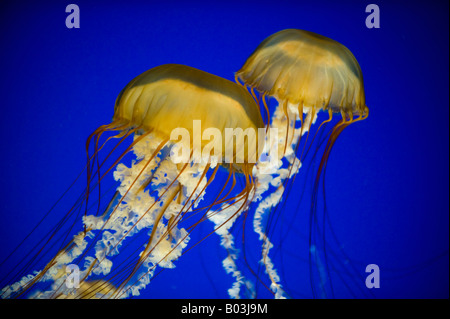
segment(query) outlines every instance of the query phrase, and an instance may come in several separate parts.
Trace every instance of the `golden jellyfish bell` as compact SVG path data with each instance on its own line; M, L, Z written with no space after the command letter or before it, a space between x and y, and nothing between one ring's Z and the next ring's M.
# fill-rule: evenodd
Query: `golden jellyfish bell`
M236 74L246 85L274 98L280 101L287 101L293 104L300 104L305 107L313 107L317 111L321 109L336 112L344 112L351 116L355 114L366 115L368 110L365 104L365 96L362 72L356 59L349 49L336 41L309 31L294 29L286 29L269 36L260 44L247 60L244 65Z
M151 131L163 138L169 138L174 130L181 127L189 131L192 137L194 129L193 122L200 120L202 129L209 128L217 128L224 136L227 128L238 128L243 130L252 129L256 134L242 145L236 145L236 149L248 149L248 143L257 144L257 134L258 128L263 128L264 124L258 106L249 93L241 86L228 80L188 66L175 64L166 64L151 69L134 78L122 91L116 100L114 118L115 122L126 123L130 126L138 127L145 132ZM231 144L224 141L224 146L222 150L224 155ZM257 154L247 154L243 162L252 162L247 159L252 155L257 159ZM208 141L202 139L201 146L204 147Z

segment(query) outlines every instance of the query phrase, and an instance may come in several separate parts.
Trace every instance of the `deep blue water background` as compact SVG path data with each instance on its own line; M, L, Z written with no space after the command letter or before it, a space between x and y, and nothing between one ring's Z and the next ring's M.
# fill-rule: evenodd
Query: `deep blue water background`
M75 2L81 9L81 29L65 28L65 7L71 2L57 1L42 4L6 1L0 5L0 34L1 150L0 257L4 258L34 226L85 165L85 139L95 128L112 120L115 97L131 79L148 69L164 63L186 64L232 80L233 75L262 40L271 34L286 28L306 29L340 41L353 52L361 66L365 80L366 102L370 109L370 118L347 128L335 144L327 172L327 199L333 228L361 276L365 276L365 265L375 263L381 268L381 288L371 291L376 298L448 298L449 294L449 88L448 1L376 1L381 11L381 29L367 29L365 7L372 1L307 1L189 2L117 1ZM181 258L176 269L163 272L152 284L144 296L166 298L205 297L225 297L231 281L221 267L221 254L216 237L212 236L209 241ZM287 265L298 270L300 281L295 286L302 296L310 296L307 264ZM291 241L285 249L305 254L306 246ZM355 290L365 289L364 283L352 281Z

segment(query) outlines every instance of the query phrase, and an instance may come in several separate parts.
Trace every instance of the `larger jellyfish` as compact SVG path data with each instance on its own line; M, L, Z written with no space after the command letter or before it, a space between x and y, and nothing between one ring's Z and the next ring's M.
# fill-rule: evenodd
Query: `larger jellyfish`
M263 141L258 144L258 129L264 130L264 124L256 103L246 89L230 81L190 67L172 64L156 67L136 77L124 88L117 98L112 123L99 127L88 139L87 187L80 201L81 205L75 205L65 216L46 240L29 255L30 259L17 267L14 282L4 287L0 293L2 298L28 297L33 298L123 298L139 295L141 290L148 285L156 269L173 268L175 260L180 257L190 240L192 231L204 220L211 219L217 224L216 231L227 228L226 224L247 209L255 194L253 171ZM227 179L218 189L208 204L199 205L221 166L226 168ZM114 170L113 175L118 184L116 191L105 207L101 202L103 196L102 181ZM33 271L34 260L45 253L54 240L61 247L42 269ZM81 228L74 237L60 236L62 227L75 213L82 221ZM125 246L140 233L146 233L145 239L134 251ZM134 157L129 167L121 162L132 153ZM117 139L109 153L102 154L112 139ZM119 253L127 253L117 263L115 258ZM236 186L238 173L243 186ZM230 144L221 135L232 140ZM238 129L228 135L230 129ZM128 145L128 137L134 138Z
M270 277L272 290L280 297L289 295L282 286L280 276L271 260L269 252L273 246L268 232L272 222L277 219L276 209L281 207L291 189L291 197L300 198L301 186L292 190L292 182L308 153L313 153L312 158L320 158L315 173L309 210L309 263L318 265L319 274L315 276L310 266L310 278L319 277L320 283L318 292L311 283L314 296L326 296L325 282L329 280L326 258L327 243L323 240L319 246L316 238L325 238L325 230L324 221L319 222L317 211L319 196L319 186L323 180L329 156L336 139L347 126L368 117L368 109L365 103L365 97L362 72L356 58L345 46L331 39L311 32L294 29L287 29L276 33L265 39L248 58L243 66L236 74L236 82L248 88L259 104L268 128L278 129L278 138L274 140L278 145L280 162L274 168L273 179L277 178L277 186L267 192L264 199L256 206L254 227L264 244L261 254L261 261ZM276 103L272 110L270 104L274 99ZM324 130L326 126L332 124L331 130ZM319 248L322 253L320 258Z

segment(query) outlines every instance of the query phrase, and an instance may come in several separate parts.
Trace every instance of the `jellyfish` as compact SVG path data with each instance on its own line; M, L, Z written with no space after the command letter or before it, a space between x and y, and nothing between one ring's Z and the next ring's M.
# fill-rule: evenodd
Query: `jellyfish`
M325 241L318 242L317 237L325 238L325 231L318 221L319 188L324 179L328 159L335 141L345 127L368 116L360 67L351 52L339 43L313 33L299 30L284 30L269 37L258 47L236 74L235 83L190 67L172 64L156 67L133 79L120 93L115 104L113 122L98 128L87 139L86 190L40 245L36 245L27 262L8 278L8 283L0 292L2 298L125 298L138 296L162 270L175 268L177 260L212 234L218 235L226 257L221 261L225 272L234 281L227 292L231 298L257 298L259 286L276 298L288 298L293 296L276 263L275 252L282 244L272 242L276 222L284 218L283 207L290 193L300 192L292 186L308 154L313 153L312 158L320 158L313 185L309 219L309 262L317 265L320 281L320 294L325 295L328 268L325 251L327 247ZM208 219L214 230L196 242L191 240L197 227ZM111 174L118 185L110 199L105 202L105 181ZM53 257L40 268L34 269L37 260L54 247L59 247ZM259 247L249 247L248 224L249 219ZM79 231L71 238L63 228L67 223L70 230L78 227ZM324 129L340 115L338 121L328 130ZM258 256L256 266L250 263L256 252ZM328 114L328 119L320 121L321 113ZM318 146L312 146L317 136ZM70 223L71 218L80 222Z
M157 269L163 270L175 267L176 260L184 254L188 245L195 246L190 240L193 231L205 220L212 220L216 226L213 233L225 234L230 222L246 211L256 194L255 167L259 151L265 140L258 141L258 132L265 132L265 126L257 104L249 92L236 83L185 65L168 64L153 68L134 78L120 93L116 100L112 122L96 129L87 139L86 188L78 200L56 225L54 229L27 255L29 259L20 264L8 278L9 282L0 292L1 298L126 298L136 296L149 284ZM104 180L112 178L118 183L110 199L105 202ZM56 253L44 263L42 269L35 269L37 260L56 248ZM215 186L215 175L225 174L226 181ZM204 204L209 188L218 190L209 196L210 200ZM73 238L63 225L68 225L68 230L75 230ZM132 246L132 241L137 239L139 243Z
M255 204L254 228L263 243L259 259L271 281L270 288L277 297L290 297L289 292L283 286L279 273L271 260L271 250L274 246L270 239L269 232L275 232L272 225L286 213L282 208L288 196L296 198L301 197L301 186L292 186L301 167L308 167L308 174L315 169L315 176L312 183L311 200L303 209L309 210L309 233L305 239L309 244L308 260L310 267L310 277L313 296L331 296L333 287L326 289L330 271L327 261L327 251L328 245L325 240L325 217L318 214L320 190L323 190L324 202L321 207L326 211L324 177L329 157L336 140L343 130L351 124L366 119L369 113L366 105L362 72L356 58L345 46L334 40L312 32L295 29L286 29L269 36L259 45L235 74L235 81L248 89L258 103L268 128L277 130L278 138L268 141L269 149L272 141L277 143L279 161L265 180L274 187L266 191L264 199ZM319 288L314 288L313 278L319 278ZM306 166L307 155L312 153ZM317 273L313 269L312 264L316 265Z

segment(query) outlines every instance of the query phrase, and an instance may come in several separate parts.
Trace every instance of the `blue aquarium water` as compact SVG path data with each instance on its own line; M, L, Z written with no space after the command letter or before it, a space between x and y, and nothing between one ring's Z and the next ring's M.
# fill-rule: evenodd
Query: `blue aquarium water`
M326 177L326 211L324 216L323 197L319 199L320 226L326 228L326 238L321 234L309 241L309 207L313 178L302 170L271 224L275 246L271 255L285 288L293 298L449 298L449 81L448 2L376 1L380 11L380 28L368 28L366 8L372 1L259 1L237 2L129 1L74 1L80 9L80 28L66 28L66 2L57 1L40 4L30 1L3 1L0 5L0 71L2 155L1 159L0 253L1 267L2 280L13 269L21 266L21 258L27 255L71 205L84 190L85 174L80 178L47 218L12 256L11 251L30 233L86 165L86 139L97 127L111 122L116 97L129 81L146 70L167 63L185 64L231 80L260 42L273 33L288 28L305 29L331 38L351 49L363 71L367 105L370 110L369 119L350 125L339 137L330 156ZM227 298L233 280L221 266L226 254L217 235L213 234L176 261L175 269L165 269L154 278L138 298ZM240 244L242 258L238 265L255 286L256 298L274 297L263 285L271 285L258 261L262 246L252 231L252 211L245 222L239 219L233 230L237 241L241 241L243 230L247 235L245 245ZM380 287L369 289L366 285L366 266L378 265ZM207 220L199 226L192 243L201 239L214 230ZM220 181L207 190L213 194L221 187ZM110 176L104 190L114 183ZM253 275L245 263L251 264ZM76 230L66 229L68 235ZM80 231L81 223L74 225Z

